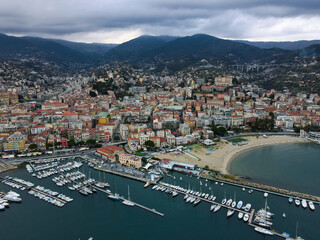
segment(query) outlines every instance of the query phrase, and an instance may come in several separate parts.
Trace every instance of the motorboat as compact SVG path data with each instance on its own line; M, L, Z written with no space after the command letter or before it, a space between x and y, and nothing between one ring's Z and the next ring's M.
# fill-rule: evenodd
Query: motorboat
M238 218L241 220L243 218L244 214L243 212L239 212L238 214Z

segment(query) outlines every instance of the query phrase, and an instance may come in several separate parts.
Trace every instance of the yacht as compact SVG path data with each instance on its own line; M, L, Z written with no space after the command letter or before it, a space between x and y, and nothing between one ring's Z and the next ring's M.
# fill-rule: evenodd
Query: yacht
M297 206L301 205L300 204L300 201L297 197L295 200L296 207Z
M301 202L301 204L303 208L307 208L308 206L307 202L304 198Z
M248 212L248 210L249 212L251 208L251 204L250 203L246 204L243 208L244 210Z
M229 199L226 203L227 206L230 206L232 202L232 199Z
M186 200L189 196L187 193L184 197L184 200Z
M150 182L146 182L146 185L145 183L144 188L147 188L150 184Z
M221 203L224 205L225 205L227 200L225 199L227 198L224 198Z
M119 195L120 194L114 193L116 194L111 194L107 197L113 200L120 200Z
M293 198L290 197L288 200L290 204L291 203L293 202Z
M216 205L216 206L213 211L213 212L217 212L219 209L220 211L221 205Z
M213 211L215 209L216 205L214 204L212 204L210 208L210 211Z
M178 192L174 191L172 193L173 198L174 196L175 198L178 194Z
M253 190L251 188L248 192L249 194L253 193Z
M241 220L243 218L244 214L243 212L239 212L238 214L238 218Z
M282 217L285 218L286 216L285 212L284 214L283 212Z
M200 203L201 200L197 198L194 202L193 205L194 203L194 207L195 206Z
M229 209L227 213L227 217L229 217L233 215L234 214L234 210L233 209Z
M134 206L135 205L130 199L130 195L129 184L128 187L128 200L124 200L122 203L125 205L130 206Z
M245 215L244 213L243 219L246 223L249 219L249 214L247 212Z
M239 201L236 207L239 209L241 209L241 208L243 204L243 202L241 201Z
M255 227L255 231L268 235L272 235L275 234L271 231L264 228L259 227Z
M268 197L268 193L265 192L264 195L265 198Z
M312 211L315 210L315 207L313 202L311 201L308 202L309 206L309 207Z

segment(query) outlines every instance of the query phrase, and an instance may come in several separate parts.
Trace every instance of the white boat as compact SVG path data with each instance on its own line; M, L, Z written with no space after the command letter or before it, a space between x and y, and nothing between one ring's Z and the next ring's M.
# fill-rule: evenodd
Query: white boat
M224 198L221 203L224 205L225 205L227 200L225 199L227 198Z
M236 201L233 201L231 205L232 208L235 208L237 204Z
M247 189L243 188L241 189L244 191Z
M296 197L295 202L296 206L300 206L300 200L297 198Z
M248 192L249 194L253 193L253 190L251 188Z
M135 205L130 199L130 195L129 184L128 187L128 200L124 200L122 203L125 205L130 206L134 206Z
M145 183L144 188L147 188L150 184L150 182L146 182L146 185Z
M308 206L307 202L304 198L301 202L301 204L303 208L307 208Z
M178 194L178 192L174 191L172 193L173 198L174 196L175 198Z
M184 197L184 200L186 200L189 196L187 193Z
M249 212L251 208L251 204L250 203L246 204L243 208L244 210L248 212L248 210Z
M244 213L243 219L246 223L249 219L249 214L247 212L245 215Z
M0 210L4 210L5 208L5 206L1 204L0 205Z
M293 198L290 197L288 200L290 204L291 203L293 202Z
M284 214L283 212L282 217L285 218L286 216L285 212Z
M265 192L264 195L265 198L268 197L268 193Z
M227 206L230 206L232 202L232 199L229 199L226 203Z
M229 209L227 213L227 217L229 217L233 215L234 214L234 210L233 209Z
M213 211L215 209L216 205L214 204L212 204L210 208L210 211Z
M216 206L213 211L213 212L217 212L219 209L220 211L221 205L216 205Z
M238 218L241 220L243 218L244 214L243 212L239 212L238 214Z
M273 235L275 234L271 231L264 228L259 227L255 227L255 231L268 235Z
M312 211L315 210L315 207L313 202L311 201L308 202L309 206L309 207Z
M200 203L201 200L200 199L196 199L193 204L195 205L193 206L195 206Z

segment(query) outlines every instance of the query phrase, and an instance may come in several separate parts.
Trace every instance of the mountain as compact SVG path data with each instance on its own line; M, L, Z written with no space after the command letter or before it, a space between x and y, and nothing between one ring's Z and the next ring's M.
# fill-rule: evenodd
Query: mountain
M197 35L176 38L170 41L165 41L159 37L147 36L142 36L119 45L107 53L106 57L109 61L118 60L125 60L134 63L167 62L165 61L185 62L181 65L186 65L194 63L203 59L220 61L224 61L230 63L242 63L257 60L268 60L283 55L291 54L290 51L279 49L263 49L246 44L230 40L226 40L203 34L195 34Z
M300 56L305 57L313 57L320 56L320 44L315 44L310 46L309 46L300 50L299 49Z
M308 40L294 41L274 42L267 42L261 41L255 42L243 40L241 40L237 41L243 43L257 47L266 49L273 48L279 48L287 50L297 50L305 48L315 44L320 44L320 40L314 40L306 41Z
M29 57L34 57L43 59L57 63L62 64L69 64L78 63L87 64L98 63L101 59L96 52L90 52L83 50L76 50L65 45L49 39L33 37L19 37L9 36L4 34L0 34L0 59L17 59Z
M101 55L105 54L106 53L118 45L119 44L114 44L94 43L89 43L73 42L64 40L56 39L50 39L50 40L65 46L77 51L85 53L95 53Z
M121 61L138 62L142 60L148 52L161 46L177 38L173 37L167 36L158 36L160 37L145 35L143 35L139 37L126 42L119 45L114 48L107 53L106 56L108 60L117 61Z

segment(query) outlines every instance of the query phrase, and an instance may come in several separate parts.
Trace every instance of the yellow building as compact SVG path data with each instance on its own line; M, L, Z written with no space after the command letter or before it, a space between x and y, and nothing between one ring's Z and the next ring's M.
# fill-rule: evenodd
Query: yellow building
M142 164L141 158L128 154L120 154L119 156L119 160L120 164L127 166L133 167L135 168L139 168L143 165Z
M3 145L4 151L24 151L25 149L25 143L27 138L26 135L23 134L19 132L16 132L7 138Z

